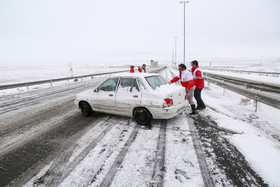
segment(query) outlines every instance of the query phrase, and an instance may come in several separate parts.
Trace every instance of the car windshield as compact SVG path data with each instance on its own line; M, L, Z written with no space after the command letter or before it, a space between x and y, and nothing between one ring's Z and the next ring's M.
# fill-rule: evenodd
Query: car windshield
M149 84L153 89L157 89L156 88L161 86L162 85L168 84L167 80L165 79L160 75L156 75L156 76L145 77L145 78Z
M105 91L115 91L116 86L118 82L119 78L112 78L110 79L109 79L103 83L103 84L98 87L98 90Z

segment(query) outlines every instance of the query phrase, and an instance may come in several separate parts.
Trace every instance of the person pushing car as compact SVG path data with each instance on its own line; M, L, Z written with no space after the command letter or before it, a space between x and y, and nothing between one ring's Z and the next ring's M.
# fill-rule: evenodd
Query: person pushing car
M181 80L181 85L186 88L187 99L188 101L191 106L192 112L188 114L192 115L196 114L195 111L195 104L193 100L194 92L195 88L192 74L188 71L186 70L186 66L183 64L181 64L178 66L179 70L179 76L176 77L171 80L170 83L173 83L179 81L177 80Z
M204 110L206 107L201 97L201 93L203 88L204 88L204 78L202 70L200 69L198 65L198 61L195 60L191 62L192 66L192 72L194 80L195 86L194 96L197 102L197 106L196 110Z

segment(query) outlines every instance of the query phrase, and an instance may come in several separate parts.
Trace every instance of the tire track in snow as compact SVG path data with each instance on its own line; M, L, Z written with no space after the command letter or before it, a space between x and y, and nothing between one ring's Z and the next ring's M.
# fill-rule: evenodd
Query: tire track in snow
M23 108L29 106L35 105L41 103L42 103L42 101L50 100L54 98L63 97L66 95L72 95L84 90L91 88L95 85L96 85L96 82L91 83L93 82L82 85L78 85L68 86L65 88L57 87L50 89L46 89L32 92L21 95L16 95L20 98L13 98L9 99L9 97L2 96L1 100L2 100L1 104L0 105L0 115L6 113Z
M41 93L26 97L18 99L19 100L14 100L6 102L3 103L1 107L0 114L2 114L15 110L23 108L23 107L35 105L45 100L51 99L59 97L64 96L70 92L72 95L73 93L71 92L80 91L81 89L85 89L85 87L81 88L71 89L57 91L57 90L54 91Z
M191 120L188 116L187 118L188 122L191 133L192 138L196 154L198 159L199 165L202 174L203 182L204 180L204 185L208 187L214 187L215 185L211 175L209 169L207 165L206 159L203 152L198 135L196 128L193 123L192 118ZM175 75L176 76L170 69L170 73L174 79Z
M75 168L88 154L91 150L95 148L100 141L104 138L108 131L110 131L117 122L115 121L111 121L112 117L109 118L109 119L105 121L100 124L100 125L105 127L104 128L94 140L76 157L71 163L67 165L68 160L69 161L70 157L73 153L75 147L70 148L70 150L68 150L58 159L53 163L48 171L41 177L35 181L34 181L33 185L42 184L44 183L47 186L58 186ZM100 120L95 123L97 124Z
M129 137L124 146L118 155L116 159L111 167L109 171L106 175L102 182L101 181L100 187L106 187L110 186L113 181L113 180L115 176L118 171L118 170L122 164L127 153L132 144L136 138L137 135L140 127L140 125L135 125L133 130Z
M152 177L151 177L154 169L154 165L156 156L160 126L160 120L153 120L151 129L146 127L141 126L134 142L130 147L128 153L127 153L123 162L115 176L111 186L149 186Z
M158 140L156 153L154 167L152 175L152 178L149 186L151 187L156 186L163 186L165 169L165 159L166 141L166 129L167 121L165 120L161 120L159 135Z
M40 123L47 120L52 116L52 117L62 115L56 111L64 111L64 113L66 113L70 111L73 107L73 97L71 97L64 102L59 104L55 104L51 106L50 107L39 111L28 120L24 120L20 121L17 119L13 120L12 122L7 124L6 120L1 120L0 123L0 137L7 136L18 131L21 133L28 130L29 129L33 126L35 126Z
M31 138L28 141L24 142L14 149L0 156L0 166L6 170L0 172L0 186L11 185L16 185L21 186L21 184L26 183L29 177L40 170L44 161L52 159L60 152L64 149L72 145L75 139L83 134L87 128L91 126L96 120L96 118L81 118L81 113L77 113L72 116L68 117L61 121L57 122L53 128L48 129L40 134L36 134Z
M251 167L244 156L239 151L239 150L224 137L220 134L221 132L218 128L214 128L211 126L217 126L217 124L212 120L210 116L203 116L199 115L194 117L195 120L193 125L197 130L197 134L199 134L202 150L207 157L208 166L211 170L212 178L215 179L215 183L225 186L255 186L259 187L268 186L263 180ZM226 176L225 178L221 178L221 174Z
M209 169L207 165L206 159L203 152L198 135L198 133L196 127L195 128L193 120L188 117L187 118L190 129L193 142L196 154L198 159L199 165L202 174L203 182L204 180L204 185L208 187L214 187L215 185L211 175Z
M120 139L112 144L111 145L111 148L107 148L110 147L108 144L105 144L104 148L99 152L97 160L98 160L98 164L97 165L91 173L90 176L89 180L86 181L86 186L93 184L97 179L97 177L101 174L103 170L107 170L103 167L105 167L107 160L111 157L113 153L117 151L116 148L120 145L120 141L125 137L124 133L128 132L127 127L128 127L133 123L129 118L128 121L123 124L124 127L122 131L117 134ZM134 131L135 127L135 125L133 128ZM121 146L120 148L122 148Z

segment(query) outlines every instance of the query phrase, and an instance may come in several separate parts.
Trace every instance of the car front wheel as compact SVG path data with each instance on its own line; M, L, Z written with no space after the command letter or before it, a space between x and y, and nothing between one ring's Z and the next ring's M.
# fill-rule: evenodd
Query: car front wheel
M89 104L85 102L81 102L80 105L81 111L83 116L87 117L91 115L92 114L92 110Z
M145 108L137 108L135 109L133 114L134 114L135 121L140 125L144 125L145 126L149 125L152 119L152 116L150 112Z

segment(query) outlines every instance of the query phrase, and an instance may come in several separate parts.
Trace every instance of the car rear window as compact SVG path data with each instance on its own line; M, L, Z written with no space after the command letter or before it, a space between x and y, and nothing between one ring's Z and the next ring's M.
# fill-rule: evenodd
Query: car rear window
M162 86L160 85L164 85L168 84L168 81L161 76L160 75L156 75L156 76L145 77L145 78L150 86L154 89L157 89L155 88Z

